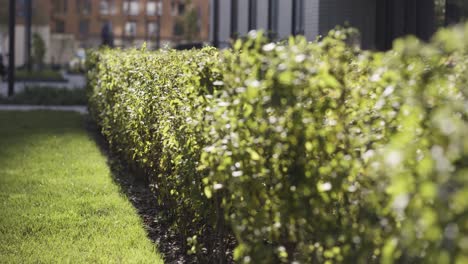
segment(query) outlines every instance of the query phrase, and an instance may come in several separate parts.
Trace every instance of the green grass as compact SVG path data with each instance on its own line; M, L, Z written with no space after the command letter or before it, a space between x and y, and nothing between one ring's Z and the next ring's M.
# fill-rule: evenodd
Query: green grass
M4 97L0 96L0 104L7 104L40 105L86 105L87 101L85 89L70 89L64 88L42 87L26 87L23 91L16 93L11 97Z
M32 112L0 112L0 263L164 263L154 245L148 238L136 210L114 182L104 156L84 128L84 121L81 115L69 112L36 111Z

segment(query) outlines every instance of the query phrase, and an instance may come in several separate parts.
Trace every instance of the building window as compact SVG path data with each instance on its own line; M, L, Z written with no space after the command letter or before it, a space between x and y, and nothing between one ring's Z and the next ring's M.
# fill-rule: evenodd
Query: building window
M91 13L91 0L76 0L76 6L78 11L82 13L81 14L87 15Z
M65 25L64 21L60 20L56 20L55 23L55 32L60 33L65 33Z
M26 15L26 4L25 0L21 0L23 1L16 1L16 16L19 17L25 17ZM6 0L5 3L7 2Z
M162 0L158 1L148 1L147 4L146 12L148 16L157 16L155 15L161 16L162 14Z
M178 12L177 6L174 0L172 0L171 3L171 15L174 16L178 15L178 14L177 10Z
M81 36L87 36L89 32L89 21L87 20L81 20L79 23L79 32Z
M55 13L66 13L68 8L68 4L67 0L54 0L53 3L53 9Z
M184 27L182 21L178 20L174 23L173 28L173 35L178 36L182 36L184 33Z
M139 14L139 1L130 1L128 0L123 2L123 12L128 15L134 15L134 16Z
M181 3L179 3L178 6L178 14L180 15L184 13L185 11L185 4Z
M107 15L116 14L116 8L115 1L113 0L101 0L100 3L100 14L103 15Z
M148 22L147 25L147 34L149 37L154 36L156 36L158 32L158 23L156 22Z
M124 30L125 36L130 37L135 37L136 35L136 22L132 21L127 21L125 24Z
M146 12L148 16L155 16L157 12L156 13L157 9L157 3L154 1L148 1L147 4L146 8Z

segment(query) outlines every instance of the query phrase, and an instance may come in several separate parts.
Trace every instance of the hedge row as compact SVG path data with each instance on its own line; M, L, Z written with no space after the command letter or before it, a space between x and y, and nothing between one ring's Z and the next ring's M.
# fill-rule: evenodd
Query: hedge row
M363 51L346 45L347 30L334 30L320 42L310 43L300 37L290 39L288 43L269 43L260 35L235 44L232 50L221 52L211 48L195 51L104 50L91 54L89 62L89 108L113 150L131 167L150 181L161 204L169 208L174 226L190 252L197 255L199 262L224 262L230 233L238 239L233 258L242 263L416 263L467 263L468 256L468 25L439 32L431 43L425 44L412 37L396 41L393 50L383 53Z

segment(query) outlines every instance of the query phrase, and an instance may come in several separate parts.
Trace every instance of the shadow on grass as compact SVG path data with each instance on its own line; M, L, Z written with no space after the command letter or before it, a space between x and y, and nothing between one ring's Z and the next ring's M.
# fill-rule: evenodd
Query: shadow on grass
M117 158L116 154L111 151L107 142L94 122L88 116L85 120L86 128L91 138L93 138L103 154L107 157L107 162L111 170L112 176L115 181L136 209L143 223L149 239L155 243L159 251L164 257L165 263L197 263L195 257L187 254L183 248L177 234L171 228L171 223L168 217L165 213L167 210L158 205L157 199L151 190L148 184L133 177L134 173Z

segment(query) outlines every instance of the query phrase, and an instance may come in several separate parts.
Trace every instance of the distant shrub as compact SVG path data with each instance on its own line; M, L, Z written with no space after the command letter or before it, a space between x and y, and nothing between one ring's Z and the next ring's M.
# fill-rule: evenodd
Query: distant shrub
M174 225L190 252L198 255L199 261L216 262L226 259L227 237L232 232L238 240L233 257L243 263L463 263L468 260L468 89L468 26L439 31L430 45L413 38L398 40L393 50L385 53L367 52L346 45L347 30L334 30L321 42L311 43L300 37L290 39L287 44L269 43L261 35L235 44L234 49L223 52L208 48L197 51L163 51L159 52L104 50L88 55L90 110L113 149L136 171L150 181L161 203L168 206Z
M46 70L32 71L30 72L26 70L18 70L15 74L15 76L16 80L21 81L44 81L61 82L65 82L67 81L62 75L59 71L50 70Z
M40 67L43 65L46 51L46 46L40 34L36 33L34 33L32 37L32 62L36 65Z

